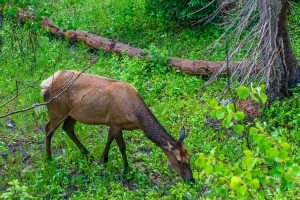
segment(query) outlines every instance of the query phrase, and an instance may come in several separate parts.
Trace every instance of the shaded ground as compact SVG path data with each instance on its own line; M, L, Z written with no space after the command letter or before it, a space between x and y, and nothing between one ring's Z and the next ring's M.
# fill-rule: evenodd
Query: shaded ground
M8 137L4 137L0 136L1 140L4 142L5 151L0 151L0 154L2 158L2 163L0 163L0 172L2 180L9 180L10 175L6 168L17 166L18 176L21 180L26 177L26 173L39 171L39 169L35 169L36 161L33 154L38 153L43 154L45 149L44 140L39 141L39 142L27 139L31 137L24 135L20 135L16 138ZM134 175L134 171L138 170L140 174L144 174L148 182L150 178L153 185L159 185L163 184L167 187L168 183L172 185L172 181L168 175L161 172L152 171L154 170L145 163L145 159L149 159L151 150L147 148L138 148L134 154L128 156L130 160L131 171L123 180L121 175L115 174L113 181L122 182L124 187L130 190L136 190L139 186L139 180ZM84 190L83 186L71 183L73 179L77 179L74 177L80 177L84 181L86 186L91 185L91 180L86 173L80 172L79 168L67 167L68 176L67 176L69 185L60 185L65 190L61 193L65 199L69 199L73 193L80 189L80 190ZM102 169L94 174L94 176L99 176L107 180L109 175L115 172L107 170L105 164ZM9 135L13 135L16 127L12 120L7 120L6 124ZM63 148L53 146L52 148L53 156L58 157L63 154ZM36 134L44 134L42 127L36 123L34 129ZM91 162L91 165L102 165L97 159ZM0 188L0 191L6 191L9 186L7 182L4 188ZM65 167L57 163L57 170L62 169ZM51 199L50 194L46 195L46 199ZM122 172L122 166L119 166L119 171ZM33 145L38 145L39 151ZM167 164L166 160L161 162ZM128 144L133 141L127 141ZM108 162L114 162L112 159ZM46 161L42 161L47 165ZM88 190L87 186L86 190Z

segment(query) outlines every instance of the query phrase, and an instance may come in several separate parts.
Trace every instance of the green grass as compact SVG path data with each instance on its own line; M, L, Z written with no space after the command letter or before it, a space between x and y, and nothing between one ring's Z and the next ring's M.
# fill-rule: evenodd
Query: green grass
M52 140L53 161L49 162L45 161L44 127L48 119L48 115L45 106L0 119L0 196L13 188L8 182L18 180L17 186L27 186L25 192L37 199L61 199L67 197L75 199L198 199L209 190L206 186L210 180L197 181L195 185L185 184L177 173L168 171L167 158L159 148L146 138L140 130L123 133L127 146L127 154L131 170L126 176L125 187L120 180L123 166L121 155L115 142L111 146L108 163L104 166L99 160L106 141L108 128L104 126L90 126L77 123L75 131L82 142L96 159L92 162L85 159L61 127L56 131ZM194 171L198 170L194 164L199 152L207 154L215 147L216 152L226 154L226 159L233 162L241 158L246 147L244 138L240 136L233 136L227 131L214 124L207 123L207 117L210 111L209 105L210 99L219 97L223 92L227 79L221 78L206 89L201 89L206 80L199 76L190 76L169 68L162 63L150 63L136 58L107 54L86 72L129 82L136 88L152 111L171 135L178 139L181 126L185 125L188 135L185 144L191 154L191 166ZM144 0L134 1L124 0L120 1L106 0L100 2L91 0L84 2L72 0L42 2L39 8L32 8L32 11L41 11L44 7L59 24L74 27L109 38L115 38L121 42L147 49L155 48L149 45L154 45L158 53L190 59L209 58L220 61L224 53L221 48L210 57L210 52L202 51L219 36L221 31L214 27L205 29L201 28L193 30L183 28L172 22L166 22L163 16L148 16L143 6ZM82 44L74 45L76 50L71 52L69 42L51 38L48 34L42 31L38 34L8 19L4 19L4 28L0 32L2 41L0 63L0 105L15 95L29 84L33 86L26 89L24 93L0 109L0 114L32 106L36 102L41 104L40 82L59 69L70 69L81 70L89 64L94 55L100 55L102 52L93 52ZM299 156L299 135L297 127L299 104L278 103L266 111L265 121L281 130L294 146L292 152ZM22 196L20 188L15 194L16 199ZM209 197L214 198L220 194L214 194L211 188ZM291 41L297 40L297 35L292 35ZM10 120L14 123L13 127L8 126ZM288 193L291 197L299 191ZM299 57L297 46L295 51ZM283 109L277 112L278 107Z
M179 26L174 22L167 21L164 16L159 14L155 15L146 13L144 0L135 1L125 0L120 1L108 0L101 1L89 0L84 3L72 0L66 0L59 3L45 2L42 7L45 8L51 19L62 27L67 28L79 29L102 36L107 38L116 39L121 42L126 44L148 50L150 44L154 44L158 48L167 50L167 55L177 57L193 59L210 59L219 60L224 57L224 47L217 47L213 52L205 50L213 41L219 37L222 31L213 26L203 27L198 27L193 30ZM37 12L34 8L32 11ZM42 13L46 12L43 9Z

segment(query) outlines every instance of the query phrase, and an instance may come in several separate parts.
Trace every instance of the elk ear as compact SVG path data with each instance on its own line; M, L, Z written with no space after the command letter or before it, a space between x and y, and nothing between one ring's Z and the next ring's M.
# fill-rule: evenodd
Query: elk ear
M183 143L185 138L185 130L184 126L183 126L180 132L180 134L179 141Z
M161 141L163 145L166 149L170 151L174 150L174 147L166 137L161 137Z

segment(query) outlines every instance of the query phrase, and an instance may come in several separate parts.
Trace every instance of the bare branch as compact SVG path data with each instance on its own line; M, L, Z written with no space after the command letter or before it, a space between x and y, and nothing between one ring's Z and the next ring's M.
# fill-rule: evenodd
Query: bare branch
M283 28L278 26L280 20L283 22L283 26L287 27L284 23L286 23L286 8L288 5L285 0L243 0L231 1L223 0L217 10L207 18L203 19L209 21L228 6L230 6L229 11L226 11L226 15L222 24L219 24L226 27L225 31L215 43L203 50L206 51L222 45L223 47L228 40L231 47L227 56L226 60L231 61L236 58L241 51L243 51L244 57L241 61L241 63L248 63L244 65L241 65L230 73L230 79L229 83L236 78L239 80L239 85L244 84L248 84L254 81L259 83L264 82L266 83L266 88L273 87L277 87L279 89L286 86L291 83L288 82L290 73L288 69L287 59L287 55L294 55L290 52L285 54L285 45L289 45L289 41L287 38L284 42L281 35L279 37L279 30ZM217 79L226 68L224 63L213 76L206 83L206 85L210 84ZM295 74L300 73L296 65L292 70ZM295 56L290 56L290 60L295 59ZM285 29L283 34L287 34L286 28ZM299 76L293 78L299 80ZM285 6L283 10L281 6Z
M101 58L108 52L115 47L112 45L110 50L108 51L103 52L102 55L97 58L91 63L82 70L79 75L77 75L73 80L71 76L69 80L69 81L67 81L65 86L61 88L58 92L54 93L49 100L43 103L36 103L30 107L29 107L22 109L10 112L6 114L2 115L0 115L0 118L4 118L11 115L27 111L33 109L33 108L41 106L46 105L52 101L53 100L57 98L71 86L78 78L78 77L88 69L91 67ZM17 97L21 94L14 96L12 99L18 98ZM117 42L118 41L115 41L115 45ZM71 79L73 81L70 81ZM4 106L6 104L5 102Z
M11 137L4 135L0 135L0 138L3 139L4 138L9 140L10 141L25 142L29 143L33 143L42 144L42 141L27 140L23 139L19 139Z

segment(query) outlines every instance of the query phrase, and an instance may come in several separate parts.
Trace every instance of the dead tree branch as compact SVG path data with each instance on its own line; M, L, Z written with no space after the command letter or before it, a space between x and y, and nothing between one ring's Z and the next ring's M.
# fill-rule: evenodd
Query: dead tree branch
M275 99L289 96L288 88L293 87L300 81L300 72L299 67L291 46L288 34L287 10L289 5L288 1L284 0L240 0L236 1L228 0L221 0L219 8L207 20L212 20L215 15L219 12L226 10L224 21L222 25L226 28L224 33L214 44L203 51L209 50L221 45L225 46L224 42L229 40L231 48L229 50L228 60L230 61L238 55L240 51L244 51L244 57L240 62L251 61L246 67L239 67L233 70L230 79L238 78L240 85L248 84L252 82L265 83L271 101ZM225 69L225 64L206 82L207 86L217 79Z

